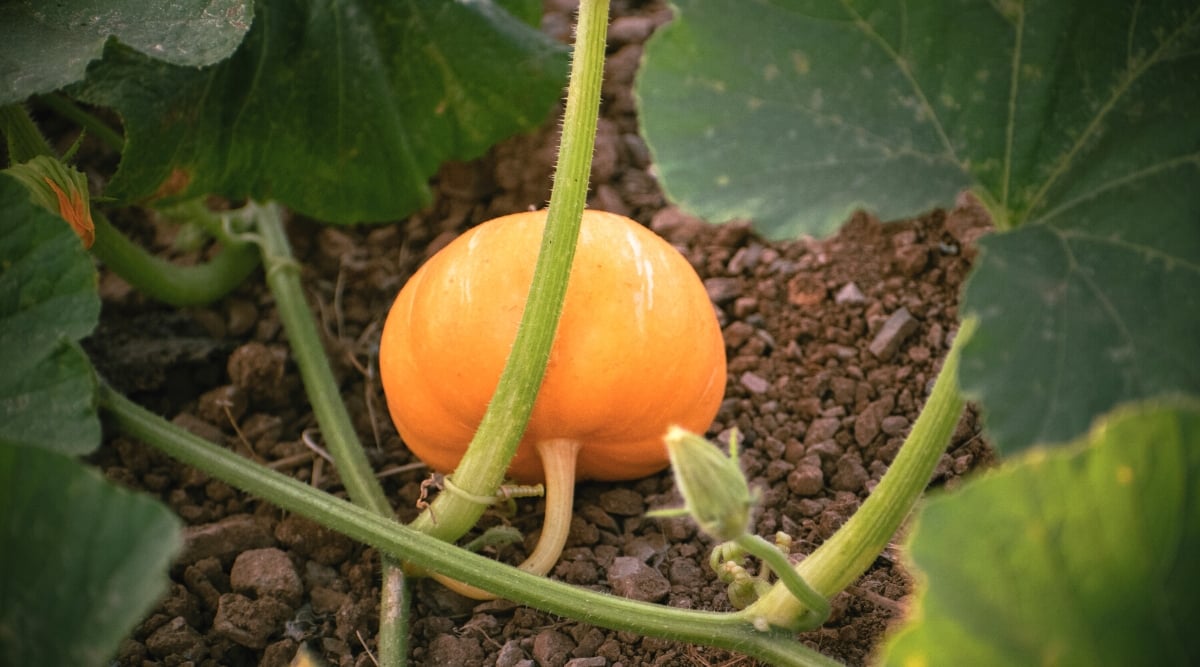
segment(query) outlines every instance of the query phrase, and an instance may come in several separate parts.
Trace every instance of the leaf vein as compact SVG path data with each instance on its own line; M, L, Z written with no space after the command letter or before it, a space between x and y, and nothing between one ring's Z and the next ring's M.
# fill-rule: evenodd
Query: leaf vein
M867 38L878 46L892 61L912 90L933 127L949 159L963 171L968 171L965 162L958 156L942 122L920 84L914 76L904 57L883 38L847 0L841 0L844 10L854 19L854 24Z
M1176 28L1176 30L1160 41L1156 49L1146 57L1140 60L1133 59L1129 63L1124 76L1120 78L1110 95L1069 149L1061 155L1031 200L1026 211L1035 211L1045 198L1052 187L1068 170L1084 147L1102 128L1104 119L1114 110L1117 104L1140 78L1153 66L1159 63L1170 50L1176 40L1189 33L1195 23L1200 17L1200 6Z

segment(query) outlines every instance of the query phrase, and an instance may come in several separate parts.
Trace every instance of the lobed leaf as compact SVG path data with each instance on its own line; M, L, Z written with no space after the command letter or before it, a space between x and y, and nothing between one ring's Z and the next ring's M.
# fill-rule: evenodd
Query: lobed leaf
M681 0L674 21L651 39L637 85L643 128L669 196L708 219L751 218L771 237L830 232L854 207L869 207L885 219L909 216L948 202L968 186L987 204L1000 228L1016 230L981 239L982 257L964 293L962 312L980 317L980 329L963 353L962 388L982 404L991 441L1004 452L1078 437L1096 417L1122 402L1176 392L1200 394L1195 332L1200 330L1200 106L1200 6L1186 0L1142 2L940 0L915 4L891 0Z
M166 567L181 544L180 523L163 505L149 498L116 487L76 461L51 451L0 444L0 559L0 641L0 665L108 665L121 642L167 589Z
M100 444L100 426L94 403L95 377L90 363L76 341L90 334L98 322L100 303L97 293L97 276L91 260L69 225L61 218L32 203L29 192L15 179L6 175L0 177L0 291L0 383L0 444L38 447L76 454L87 454Z
M248 0L178 0L168 3L121 0L75 0L68 2L0 2L0 25L4 25L4 38L0 42L0 105L19 102L32 95L51 92L82 80L89 62L100 58L106 43L112 37L150 57L181 66L204 66L227 58L240 43L252 21L252 3Z
M1163 401L1119 410L1100 421L1077 446L1049 451L1031 450L1001 468L929 501L920 511L906 549L918 572L919 584L907 622L886 642L881 665L1180 665L1200 662L1200 647L1192 629L1200 617L1200 569L1200 484L1200 405L1194 401Z
M75 92L85 101L117 109L124 118L127 140L122 163L106 194L127 200L154 198L173 200L206 194L279 201L320 220L344 223L396 219L429 202L428 178L444 160L475 158L499 139L541 123L560 95L566 76L565 48L490 1L465 3L430 0L325 3L314 0L269 0L259 3L253 28L231 60L200 70L171 66L124 48L112 47Z

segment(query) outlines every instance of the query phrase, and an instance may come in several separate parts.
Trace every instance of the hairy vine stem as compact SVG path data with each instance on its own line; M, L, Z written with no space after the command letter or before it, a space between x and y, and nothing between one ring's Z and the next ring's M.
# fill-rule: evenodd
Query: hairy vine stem
M329 365L318 327L306 300L301 282L299 265L293 257L284 227L281 207L275 204L251 204L246 208L256 225L268 285L276 301L276 306L325 443L336 464L340 478L353 502L388 520L393 518L393 510L369 462L338 390L338 384ZM385 667L397 667L406 664L408 631L406 613L409 599L402 566L394 557L384 556L382 566L383 577L379 638L379 661Z
M467 493L442 493L412 524L414 528L446 540L455 540L476 524L486 507L469 498L494 496L520 443L546 370L562 309L586 198L599 109L609 2L605 0L581 0L560 148L544 237L535 267L526 306L508 359L494 395L470 445L452 476L454 484Z
M797 642L792 632L778 629L757 630L747 612L723 613L680 609L599 593L528 573L467 551L324 492L288 476L252 462L235 453L207 441L145 410L102 381L98 393L99 403L122 431L156 447L166 454L260 498L376 548L394 558L473 583L500 596L539 609L616 630L730 649L782 667L833 667L841 664Z

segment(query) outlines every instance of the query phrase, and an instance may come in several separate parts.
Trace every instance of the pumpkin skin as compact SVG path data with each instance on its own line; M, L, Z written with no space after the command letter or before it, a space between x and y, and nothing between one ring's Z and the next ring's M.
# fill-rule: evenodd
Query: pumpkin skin
M542 465L533 443L558 437L579 440L577 479L627 480L655 473L669 465L662 437L671 424L702 433L709 428L723 397L726 379L725 344L707 292L693 268L677 250L651 231L624 216L585 210L563 310L544 380L523 439L507 474L524 483L543 481ZM482 418L508 356L523 311L545 223L545 209L496 218L471 229L442 249L417 271L395 299L382 332L379 355L381 377L391 417L408 448L434 469L447 474L456 467Z

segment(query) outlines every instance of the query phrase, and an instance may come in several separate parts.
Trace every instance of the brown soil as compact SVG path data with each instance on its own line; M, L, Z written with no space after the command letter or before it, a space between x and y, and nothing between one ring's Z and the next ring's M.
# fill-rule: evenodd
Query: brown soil
M719 310L727 344L730 382L710 436L724 440L735 425L745 439L741 463L763 499L754 529L766 537L782 530L793 537L793 559L810 552L850 516L885 472L921 406L954 331L957 297L986 218L969 202L910 221L885 224L857 213L833 239L768 243L742 223L711 227L667 205L654 179L646 147L639 137L630 86L646 35L670 16L663 3L616 2L590 205L642 220L679 247L702 276ZM119 665L286 665L304 644L333 665L369 666L376 641L379 592L378 554L188 468L114 433L93 460L109 478L160 497L189 524L184 551L172 568L170 593L121 646ZM258 277L214 307L177 312L149 303L110 274L102 275L103 323L87 344L101 372L135 399L192 431L331 493L344 495L333 466L318 455L320 439L271 301ZM446 165L434 180L436 204L394 225L334 229L295 219L289 228L312 303L321 317L344 398L401 520L412 519L426 471L405 450L386 415L374 365L379 328L396 291L421 262L464 228L497 215L544 205L548 197L558 122L551 118L540 131L504 142L478 161ZM684 519L647 520L646 510L678 503L670 476L665 473L632 483L580 485L570 540L554 577L570 583L685 608L729 610L727 593L706 564L713 543ZM424 579L414 585L411 662L417 665L753 665L735 654L598 628L504 602L475 603ZM822 629L801 636L807 644L852 665L865 663L884 631L900 614L911 585L890 548L860 581L835 598L833 615ZM932 484L946 485L991 458L969 411L939 464ZM523 531L525 543L490 549L497 558L518 563L539 527L540 501L522 500L515 514L488 513L480 527L508 524ZM153 220L129 221L131 232L168 254L174 230ZM544 27L565 40L570 16L553 5Z

